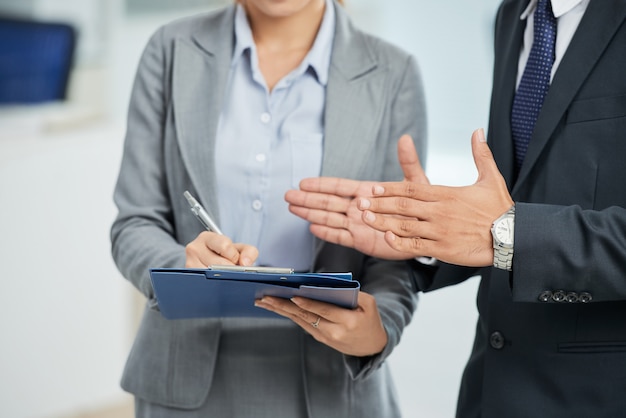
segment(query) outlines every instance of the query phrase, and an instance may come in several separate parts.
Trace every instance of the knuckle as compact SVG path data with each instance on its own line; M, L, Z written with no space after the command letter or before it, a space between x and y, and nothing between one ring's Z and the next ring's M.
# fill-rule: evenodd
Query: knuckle
M398 197L396 200L396 206L404 212L405 211L409 208L409 203L408 199L402 197Z
M345 333L344 329L341 327L337 327L327 332L329 340L334 341L341 341L344 339Z
M300 308L299 308L296 313L296 316L302 319L303 320L308 320L309 318L309 312L304 309Z
M413 230L412 223L416 221L407 220L403 220L399 222L399 230L406 234L410 233Z
M421 238L422 237L413 237L410 241L410 245L411 249L416 250L414 251L419 251L423 249L423 242Z
M408 196L412 196L416 194L417 190L416 184L415 184L411 182L406 182L405 187L405 192Z

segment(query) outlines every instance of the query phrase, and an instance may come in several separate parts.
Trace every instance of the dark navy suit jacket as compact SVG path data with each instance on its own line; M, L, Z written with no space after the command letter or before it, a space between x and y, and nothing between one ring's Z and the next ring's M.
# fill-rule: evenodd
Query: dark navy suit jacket
M433 272L416 266L417 284L424 292L457 283L479 273L482 277L478 297L479 318L474 346L462 380L457 417L626 417L626 0L591 1L554 77L540 114L519 176L514 179L514 149L511 135L510 114L514 95L518 61L525 23L519 18L528 0L503 0L497 15L495 33L495 60L488 142L516 203L515 248L512 273L490 267L478 270L443 264Z

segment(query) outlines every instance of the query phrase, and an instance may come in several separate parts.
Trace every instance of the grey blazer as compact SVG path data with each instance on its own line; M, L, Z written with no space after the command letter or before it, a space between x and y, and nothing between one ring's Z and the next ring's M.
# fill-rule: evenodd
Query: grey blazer
M459 398L458 417L624 417L626 405L626 163L626 0L591 1L557 70L537 121L523 165L517 179L514 175L514 150L510 124L510 112L515 90L517 67L525 24L519 18L528 0L504 0L496 19L494 76L488 142L516 203L515 248L512 273L490 267L474 271L442 264L433 279L420 268L419 288L431 290L457 282L478 273L482 275L478 297L479 319L474 347L465 371Z
M177 21L162 27L150 40L141 59L132 93L123 158L114 197L119 213L111 228L112 254L122 274L148 298L147 307L122 378L122 387L145 401L178 408L193 409L201 405L212 385L214 366L219 359L219 345L222 323L220 319L169 321L162 318L156 305L148 274L149 267L181 267L185 261L184 245L195 238L201 229L183 197L183 190L191 190L219 221L219 214L212 198L216 189L213 163L215 134L224 94L233 47L234 6L222 10ZM396 157L396 141L402 134L411 133L422 156L425 152L425 111L420 78L414 58L399 49L354 28L341 7L335 5L337 15L336 32L330 70L324 119L325 131L322 175L360 179L395 180L403 178ZM314 268L318 271L352 271L365 291L375 296L390 341L383 352L370 358L356 358L344 355L319 343L302 330L300 347L284 347L301 350L306 406L311 417L391 417L399 415L393 387L384 361L397 343L415 308L416 298L406 263L372 259L353 250L317 241ZM279 406L272 405L270 395L266 411L259 411L259 416L271 416ZM238 388L243 392L264 388ZM273 370L272 373L289 373L289 370ZM263 373L263 364L260 358L259 373Z

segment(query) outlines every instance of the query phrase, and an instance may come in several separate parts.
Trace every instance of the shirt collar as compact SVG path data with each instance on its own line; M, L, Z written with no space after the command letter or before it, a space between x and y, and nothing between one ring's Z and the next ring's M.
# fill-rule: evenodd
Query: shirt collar
M301 64L296 71L303 74L310 66L315 73L320 84L326 85L328 81L329 68L335 29L335 14L334 5L332 0L326 0L326 4L324 16L313 45ZM234 66L240 59L246 50L256 50L250 26L246 16L245 10L241 4L238 3L235 16L235 46L231 63Z
M551 0L552 7L555 18L559 18L573 9L577 6L585 1L590 1L588 0ZM525 20L535 10L538 0L530 0L529 4L520 17L521 20Z
M234 26L235 34L235 47L233 52L232 63L234 66L238 62L245 51L255 47L250 26L244 9L241 4L237 3L236 9Z

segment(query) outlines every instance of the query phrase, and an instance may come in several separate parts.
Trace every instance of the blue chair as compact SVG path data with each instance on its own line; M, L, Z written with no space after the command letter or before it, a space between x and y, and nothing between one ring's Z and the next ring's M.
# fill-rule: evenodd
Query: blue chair
M72 65L76 42L76 32L71 25L56 23L51 23L17 19L10 17L0 16L0 105L19 104L30 104L62 100L66 98L68 82Z

